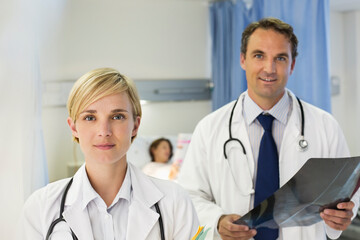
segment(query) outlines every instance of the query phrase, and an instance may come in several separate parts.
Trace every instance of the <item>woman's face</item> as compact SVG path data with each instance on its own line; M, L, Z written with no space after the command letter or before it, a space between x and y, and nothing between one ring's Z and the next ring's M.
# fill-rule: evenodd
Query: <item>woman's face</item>
M68 118L68 123L72 131L72 134L79 139L79 143L85 158L87 164L95 163L112 164L121 161L126 161L126 154L131 144L131 138L136 135L140 124L140 117L137 117L134 121L132 106L126 93L122 92L117 94L106 96L89 105L84 111L80 113L75 124L71 118Z
M156 162L163 163L167 163L169 159L171 152L170 146L168 142L166 141L161 141L157 147L152 151L154 157L154 161Z

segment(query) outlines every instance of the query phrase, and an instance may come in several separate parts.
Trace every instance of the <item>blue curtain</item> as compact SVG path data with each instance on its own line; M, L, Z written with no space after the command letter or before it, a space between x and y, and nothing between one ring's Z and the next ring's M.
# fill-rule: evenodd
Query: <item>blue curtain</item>
M266 17L276 17L292 25L299 41L298 50L299 54L296 60L295 69L289 80L287 87L302 99L329 112L331 111L330 87L329 60L329 37L329 0L253 0L252 5L249 10L243 0L225 1L214 2L210 7L210 20L212 44L212 78L214 83L214 87L212 97L213 110L214 110L237 98L241 92L245 91L247 87L245 73L240 66L240 58L241 34L248 24Z

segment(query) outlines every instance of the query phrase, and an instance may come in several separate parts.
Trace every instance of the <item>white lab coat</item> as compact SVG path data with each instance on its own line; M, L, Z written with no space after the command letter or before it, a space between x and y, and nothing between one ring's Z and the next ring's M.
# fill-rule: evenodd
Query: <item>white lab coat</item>
M234 113L232 123L232 136L241 140L248 155L244 155L240 144L233 141L227 146L228 160L225 159L223 147L225 142L229 137L229 120L234 101L228 104L209 115L200 121L195 130L184 162L179 177L179 184L188 190L195 206L201 224L212 228L206 239L220 239L216 229L219 217L224 214L238 214L242 216L252 209L251 196L254 192L253 176L254 172L254 161L244 119L242 113L242 105L244 94L241 94ZM299 105L293 93L287 90L287 94L291 96L293 105L292 112L285 129L279 155L280 186L286 183L303 165L309 158L320 157L349 157L349 151L343 134L335 119L330 114L307 103L303 102L305 121L305 138L308 142L309 146L307 151L299 151L299 141L301 129L301 114ZM293 227L280 229L279 239L294 240L300 239L313 240L326 239L324 222L307 227ZM326 231L330 237L337 238L341 232L333 230L326 226Z
M189 239L195 234L199 225L198 219L194 208L190 199L185 191L174 183L145 176L142 172L128 162L131 176L132 192L133 195L129 209L126 239L135 240L150 239L148 240L160 239L159 215L155 209L154 204L158 202L162 217L166 239L179 239L177 240ZM52 222L59 217L60 201L69 179L65 179L50 184L34 193L27 201L24 206L24 210L20 225L21 239L27 240L45 239L49 227ZM61 223L55 227L52 239L60 240L72 240L69 228L70 227L77 236L79 240L89 240L93 239L92 231L87 209L81 206L82 192L82 178L84 178L85 172L80 170L75 174L73 182L66 199L65 210L63 215L66 221Z

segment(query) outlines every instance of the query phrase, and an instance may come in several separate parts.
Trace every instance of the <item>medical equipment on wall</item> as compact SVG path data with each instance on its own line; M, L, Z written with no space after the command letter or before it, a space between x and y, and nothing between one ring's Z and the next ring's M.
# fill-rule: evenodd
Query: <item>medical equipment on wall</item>
M49 240L49 238L54 229L55 225L62 221L64 221L66 222L63 216L64 209L66 197L69 189L72 184L73 180L73 178L71 178L71 179L67 185L64 192L62 196L60 208L60 213L59 218L58 218L52 222L49 228L46 236L46 240ZM160 209L157 203L155 203L156 212L159 214L159 222L160 228L161 240L165 240L164 230L162 218L161 214ZM72 237L74 240L78 240L77 236L74 233L70 228L72 236Z
M304 137L304 132L305 118L304 113L303 106L299 98L297 96L296 98L299 104L301 115L301 133L299 143L299 147L300 151L305 151L308 147L308 143L307 141ZM224 146L224 155L226 160L227 158L226 150L226 146L229 142L233 141L237 142L241 145L244 155L246 155L246 150L240 139L232 137L232 130L231 132L232 120L234 111L238 102L238 100L236 100L232 109L229 120L229 139L225 141Z

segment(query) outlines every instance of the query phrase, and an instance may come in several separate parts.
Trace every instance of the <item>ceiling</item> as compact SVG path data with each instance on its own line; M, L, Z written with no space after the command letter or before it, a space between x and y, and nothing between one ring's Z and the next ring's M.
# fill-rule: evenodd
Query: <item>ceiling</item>
M345 11L360 10L360 0L330 0L330 9L336 11Z

